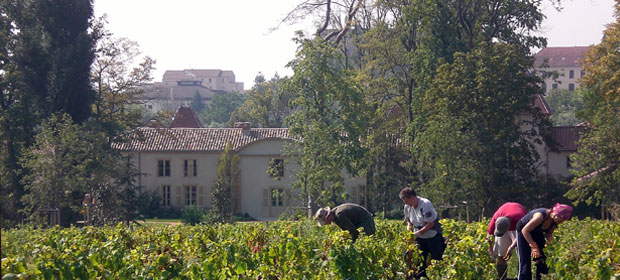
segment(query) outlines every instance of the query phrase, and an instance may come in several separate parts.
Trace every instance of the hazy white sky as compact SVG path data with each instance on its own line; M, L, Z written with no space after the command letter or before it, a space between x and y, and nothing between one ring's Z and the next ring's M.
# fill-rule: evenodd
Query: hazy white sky
M164 70L201 69L211 69L232 70L235 74L237 82L244 82L246 90L250 88L256 75L261 72L269 79L277 72L282 76L292 74L291 70L284 66L294 58L296 46L292 40L295 31L304 28L300 25L294 26L281 25L279 29L273 32L268 31L277 25L286 13L293 9L298 0L102 0L95 0L95 13L98 17L105 13L108 17L108 29L118 37L126 37L139 43L143 53L157 60L154 81L161 81ZM556 12L546 0L544 11L547 17L543 25L543 34L548 37L548 46L575 46L595 44L599 42L606 24L614 21L613 14L614 0L564 0L562 12Z

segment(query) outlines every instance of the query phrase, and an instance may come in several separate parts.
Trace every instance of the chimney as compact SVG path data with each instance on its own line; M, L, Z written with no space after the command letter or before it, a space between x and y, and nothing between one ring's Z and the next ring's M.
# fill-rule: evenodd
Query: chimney
M234 124L234 128L242 128L242 131L243 135L248 136L250 135L251 127L251 123L249 122L237 122Z

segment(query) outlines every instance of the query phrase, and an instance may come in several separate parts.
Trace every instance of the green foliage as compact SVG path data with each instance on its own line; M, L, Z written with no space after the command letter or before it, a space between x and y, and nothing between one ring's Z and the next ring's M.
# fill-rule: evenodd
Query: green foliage
M573 126L582 123L582 119L578 118L578 112L583 109L584 104L583 97L585 89L582 87L575 91L570 91L563 89L550 90L545 98L549 105L553 111L551 118L554 126Z
M356 176L365 167L363 161L365 150L361 144L361 139L365 134L368 121L368 108L363 98L361 88L348 71L335 67L334 62L338 60L335 50L319 38L307 39L301 37L296 40L300 46L296 58L289 64L295 73L285 86L285 90L294 94L291 104L295 109L294 113L287 118L291 136L303 139L290 153L302 168L295 175L296 181L294 185L302 190L302 196L306 199L310 194L320 205L329 202L336 203L342 201L343 185L342 170L346 170L348 174Z
M441 65L431 87L424 97L415 121L415 137L412 151L422 177L422 187L432 193L431 199L439 204L453 205L463 200L482 202L485 208L490 209L496 207L492 203L509 200L508 193L517 193L532 180L536 178L536 163L538 155L533 144L544 141L549 130L549 122L535 109L531 106L534 96L540 89L532 85L537 84L537 78L527 71L531 64L531 60L521 55L518 49L506 44L482 44L471 52L455 54L454 63ZM529 113L532 119L521 117L516 113Z
M91 1L83 1L63 0L51 2L40 0L30 0L28 1L3 1L3 3L14 16L14 24L18 32L14 58L20 75L19 79L23 86L22 90L32 97L31 101L36 101L30 110L44 119L59 112L63 112L69 114L75 122L81 122L87 119L91 114L91 105L94 100L94 92L90 83L90 67L93 62L97 39L99 34L97 28L92 25L93 9Z
M222 94L218 94L213 97L199 116L201 122L207 127L231 127L231 116L244 102L246 98L246 94L235 92L229 92Z
M142 125L144 112L142 104L138 99L144 90L139 87L151 81L155 63L153 59L147 56L135 66L136 60L141 54L137 43L126 38L116 38L110 33L104 29L105 18L99 20L101 36L97 42L97 50L91 69L91 80L96 94L92 108L93 122L99 130L105 133L110 140L121 141L119 137L127 131Z
M584 202L589 205L614 204L620 204L620 121L620 94L617 89L620 85L620 51L620 16L616 15L616 22L610 24L605 32L605 36L600 44L590 48L585 59L584 70L587 74L582 79L582 86L588 89L584 97L585 103L582 116L587 123L587 130L580 136L578 152L571 156L571 162L574 166L573 173L575 177L571 183L576 187L571 189L567 195L576 202ZM616 3L616 12L620 11L620 6Z
M70 116L66 114L53 115L48 121L44 121L40 133L35 136L35 143L30 150L26 151L22 160L22 165L30 171L24 178L24 183L27 192L22 199L25 206L24 213L32 219L37 220L40 210L68 207L78 207L81 201L75 202L73 198L73 192L82 193L86 191L87 181L87 169L89 162L87 137L81 130L81 126L73 123Z
M45 230L25 229L2 231L2 276L12 273L23 279L87 279L108 278L131 279L141 278L158 279L167 278L198 279L409 279L416 271L421 257L413 242L414 236L406 230L403 222L377 220L377 233L373 237L362 236L354 244L350 240L349 233L334 226L318 227L313 222L307 220L298 222L289 221L186 226L138 227L131 228L121 225L115 227L53 228ZM587 220L564 222L554 233L555 238L545 250L551 279L610 279L620 276L620 252L618 247L620 228L618 222ZM427 271L430 279L492 279L497 275L487 252L486 223L466 223L442 219L444 235L449 242L442 261L433 261ZM513 262L509 268L510 276L514 277L517 267Z
M192 206L185 207L182 212L182 215L181 215L183 223L191 225L195 225L201 222L205 213L205 211L201 208L196 205L190 205Z
M202 98L199 92L197 91L196 91L191 101L191 106L194 111L197 115L201 113L205 108L205 106L203 102L202 103Z
M240 212L240 208L241 206L238 200L240 197L240 171L239 164L240 158L232 149L232 144L228 142L218 162L218 167L217 171L218 177L214 185L212 196L212 207L211 212L215 220L221 222L230 222L233 214Z
M284 91L282 87L287 78L281 78L276 74L271 80L266 81L263 75L259 74L255 79L255 86L246 93L247 98L244 102L231 116L231 122L251 122L254 127L269 127L278 128L285 127L284 119L291 114L291 110L289 103L292 96L290 92Z
M90 116L90 106L94 99L94 93L91 87L89 77L90 66L93 60L96 40L98 35L97 27L92 25L92 1L68 1L64 0L53 2L38 0L25 1L0 1L0 65L0 87L1 93L0 104L0 159L3 166L1 175L4 179L0 188L2 208L6 218L16 221L21 221L24 217L17 212L22 206L20 201L24 192L23 177L29 172L19 164L23 151L29 150L37 130L41 125L41 121L61 112L69 114L75 122L82 122Z

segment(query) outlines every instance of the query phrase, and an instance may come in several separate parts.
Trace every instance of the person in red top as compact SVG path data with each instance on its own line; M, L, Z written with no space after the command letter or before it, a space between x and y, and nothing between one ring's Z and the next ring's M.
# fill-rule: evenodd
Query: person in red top
M489 254L492 260L495 260L496 269L498 274L498 279L505 279L507 274L507 263L516 245L516 224L521 218L527 214L525 207L518 203L512 202L507 202L498 208L498 209L494 214L489 224L487 238L489 245ZM495 237L493 242L492 236Z

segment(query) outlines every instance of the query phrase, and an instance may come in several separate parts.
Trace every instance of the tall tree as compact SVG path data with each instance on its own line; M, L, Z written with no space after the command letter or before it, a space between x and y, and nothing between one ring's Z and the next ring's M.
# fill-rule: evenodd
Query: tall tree
M500 43L481 43L477 48L467 53L455 53L453 63L440 65L430 89L425 93L419 117L425 121L418 121L417 133L413 143L416 158L422 173L423 186L435 191L436 200L450 205L465 200L483 201L486 209L494 207L494 203L507 200L522 191L522 187L537 177L536 163L539 158L534 145L548 139L549 121L538 109L533 107L535 96L542 91L536 85L540 80L529 71L533 58L523 56L518 48L510 44Z
M64 112L68 114L77 122L81 122L87 119L91 113L90 105L94 102L94 94L90 82L90 67L93 62L96 42L98 35L97 30L91 29L92 25L93 8L91 0L61 0L57 1L39 0L28 0L24 1L12 1L12 7L17 15L15 23L19 30L15 56L15 61L19 68L24 88L30 95L35 96L38 103L36 107L43 118L58 112Z
M282 85L287 81L276 74L271 80L266 81L263 75L260 74L255 77L255 85L247 93L247 98L243 104L232 114L231 121L236 122L240 121L251 122L253 126L260 127L285 127L284 119L291 114L289 103L292 96L290 92L284 91Z
M330 47L321 39L308 39L298 37L299 50L295 59L289 64L295 73L284 87L294 95L291 105L295 110L288 120L291 136L303 139L291 153L302 169L296 174L295 186L300 188L305 199L321 203L337 203L343 200L343 169L350 175L357 175L364 167L363 158L365 151L360 142L366 131L368 109L362 95L362 91L349 71L334 66L339 59L334 48Z
M146 55L135 67L134 64L141 54L137 43L125 38L117 38L104 29L105 17L98 21L98 28L101 32L101 36L97 42L97 47L91 73L91 82L95 92L95 98L92 107L93 124L108 136L109 141L128 130L133 129L142 124L143 116L143 110L138 98L143 91L140 87L152 80L152 72L154 68L155 61Z
M240 173L239 164L240 158L232 150L232 146L230 142L228 142L218 162L217 172L218 176L213 188L212 199L212 212L216 220L222 222L230 222L231 220L232 214L240 212Z
M579 203L584 202L589 205L614 204L620 204L620 121L620 94L619 90L620 84L620 4L616 3L615 8L616 22L609 24L601 43L590 48L586 55L584 66L586 75L582 79L582 86L589 89L584 97L585 102L583 116L587 123L587 130L580 136L578 152L570 156L575 177L572 182L575 187L569 191L567 196Z
M0 103L0 148L4 177L1 193L9 201L2 201L4 212L11 219L19 220L16 210L20 208L19 202L25 187L20 183L27 170L22 170L19 159L23 150L30 146L34 138L35 130L40 127L40 121L58 112L65 112L70 114L75 121L83 121L89 116L93 93L88 80L94 49L94 41L97 36L96 28L91 29L92 3L86 0L74 1L62 1L28 0L24 1L7 0L0 2L0 55L1 63L0 85L2 92Z
M63 209L63 216L72 213L71 208L79 207L80 197L87 185L86 179L88 151L88 142L83 131L79 125L74 124L69 115L64 114L54 115L42 123L41 132L35 136L35 144L24 154L22 165L30 171L24 178L24 183L27 192L22 199L25 205L24 211L30 219L37 220L40 216L40 211L47 209ZM76 195L79 202L75 202ZM64 220L65 224L71 220Z

